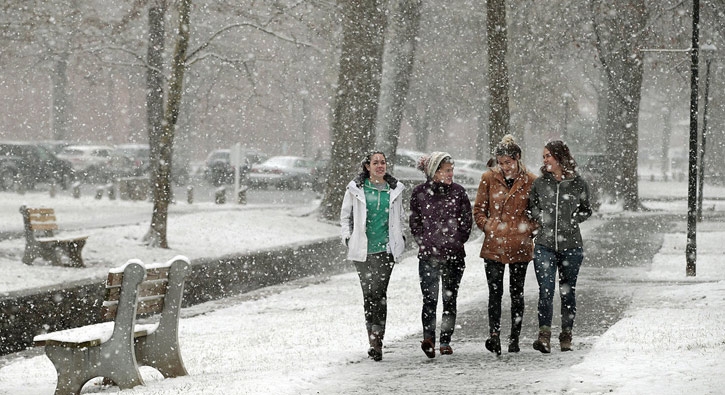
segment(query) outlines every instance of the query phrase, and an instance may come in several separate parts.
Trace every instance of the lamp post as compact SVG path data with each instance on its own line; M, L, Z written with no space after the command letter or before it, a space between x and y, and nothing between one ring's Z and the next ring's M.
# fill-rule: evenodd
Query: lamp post
M562 141L567 142L568 134L568 129L569 107L569 101L571 97L572 97L570 93L566 92L562 94L564 109L564 121L562 135Z
M699 0L693 0L692 29L692 44L690 49L691 59L691 82L690 115L689 153L688 158L688 202L687 225L686 264L686 276L696 276L696 229L697 217L696 213L697 197L697 163L698 141L697 116L698 110L698 65L699 43Z
M699 161L698 192L697 219L698 222L702 222L703 189L704 185L705 154L706 150L707 136L708 107L709 97L710 69L712 58L712 54L716 51L716 47L709 42L701 47L701 51L705 58L706 62L705 84L703 113L703 123L701 135L701 145Z

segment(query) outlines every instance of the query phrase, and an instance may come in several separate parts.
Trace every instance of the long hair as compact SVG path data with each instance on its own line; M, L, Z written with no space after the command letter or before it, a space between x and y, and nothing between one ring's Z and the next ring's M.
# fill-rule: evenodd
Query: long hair
M361 163L361 168L362 170L360 174L359 172L359 177L364 180L365 179L370 178L370 173L366 166L370 166L372 156L376 154L379 154L383 156L387 163L387 158L385 154L381 151L371 151L371 152L367 154L364 158Z
M576 173L577 164L570 151L569 147L562 140L553 140L547 143L545 147L562 168L564 177L569 178L573 177ZM541 169L542 174L547 174L546 166L542 166Z

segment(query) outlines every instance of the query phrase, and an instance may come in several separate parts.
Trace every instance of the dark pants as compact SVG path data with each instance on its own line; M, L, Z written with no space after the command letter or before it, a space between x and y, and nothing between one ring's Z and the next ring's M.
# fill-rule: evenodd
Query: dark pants
M517 340L520 334L525 305L524 300L524 286L528 262L522 262L506 264L488 259L484 259L489 293L488 307L489 327L490 333L500 333L501 311L504 275L506 266L509 266L509 287L511 302L511 333L510 338Z
M392 255L384 252L383 253L369 254L365 262L354 262L360 280L363 296L364 309L366 325L367 330L373 332L384 332L387 315L387 290L391 274L394 264L394 259Z
M572 331L576 314L576 286L579 272L583 259L583 248L576 248L558 252L536 244L534 254L534 266L539 287L538 315L540 328L550 328L552 323L553 309L553 300L556 284L556 275L558 270L559 291L561 299L561 331Z
M431 338L435 344L436 330L436 312L440 285L442 284L443 309L440 336L440 345L448 345L454 332L457 310L457 295L465 267L465 262L463 258L456 258L443 261L419 260L419 268L420 284L423 297L422 318L424 339Z

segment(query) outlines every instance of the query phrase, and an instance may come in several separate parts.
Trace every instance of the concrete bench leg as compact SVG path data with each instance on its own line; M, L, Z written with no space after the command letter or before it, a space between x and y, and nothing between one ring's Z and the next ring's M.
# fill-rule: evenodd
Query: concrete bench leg
M121 389L127 389L144 384L139 372L133 352L128 346L125 351L119 351L118 345L111 342L97 347L83 348L69 348L58 346L45 346L46 354L56 368L58 380L55 395L79 394L84 384L95 377L104 377L109 379ZM110 355L114 356L108 359Z
M77 267L84 267L84 265L81 254L82 249L86 242L85 238L82 240L77 240L65 243L63 247L69 258L72 266Z
M36 258L42 258L48 261L53 265L61 265L61 260L57 250L57 243L54 242L48 243L26 244L26 245L22 262L30 266Z
M153 334L146 337L137 339L136 352L136 356L139 364L152 367L156 369L166 378L178 377L189 375L183 363L178 344L178 340L176 337L172 338L166 338Z

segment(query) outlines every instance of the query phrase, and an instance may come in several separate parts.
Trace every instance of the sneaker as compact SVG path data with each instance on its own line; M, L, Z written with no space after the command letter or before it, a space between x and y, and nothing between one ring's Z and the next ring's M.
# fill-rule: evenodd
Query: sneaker
M489 339L486 340L485 345L486 349L491 352L495 353L497 355L501 355L501 349L500 338L498 334L496 333L492 333Z
M432 338L428 338L421 342L421 348L426 355L426 356L430 358L434 358L435 356L435 346L434 342Z
M440 350L440 354L443 355L452 355L453 353L452 347L449 345L441 345Z

